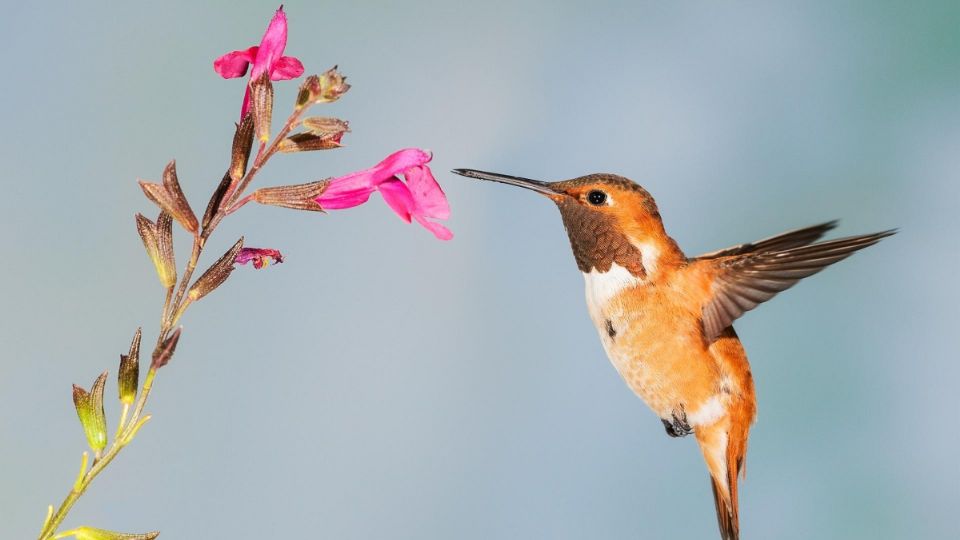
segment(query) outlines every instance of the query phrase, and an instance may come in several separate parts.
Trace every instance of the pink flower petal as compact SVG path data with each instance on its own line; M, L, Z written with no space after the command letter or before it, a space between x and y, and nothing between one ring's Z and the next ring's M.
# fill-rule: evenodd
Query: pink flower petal
M257 79L263 72L271 72L275 62L281 58L287 41L287 21L282 5L276 12L264 34L262 39L254 61L254 66L251 72L251 79Z
M250 108L251 104L250 88L248 84L246 87L241 109L241 120L246 115Z
M325 210L331 210L351 208L367 202L374 189L370 188L365 190L355 190L332 194L326 191L319 197L314 200Z
M379 190L388 206L403 220L409 222L414 219L441 240L450 240L453 236L452 232L443 225L428 220L428 218L445 219L450 215L449 205L443 192L426 163L432 159L431 153L415 148L408 148L396 152L388 156L374 167L332 179L325 190L316 200L323 209L341 209L356 206L367 201L372 191ZM405 182L399 178L400 173L404 176Z
M416 208L416 204L412 195L408 187L397 178L395 176L394 179L381 183L378 188L385 201L400 218L409 223Z
M320 199L327 197L333 197L357 191L363 191L372 192L376 187L374 180L374 175L370 169L351 173L347 175L331 179L325 191L321 194Z
M421 165L431 159L430 154L420 149L412 148L395 152L373 167L332 179L325 191L318 200L322 205L322 200L328 197L334 197L356 191L376 188L381 183L393 179L395 175L403 173L408 168Z
M305 69L302 63L297 58L288 56L282 56L274 63L271 72L271 80L275 81L282 80L287 80L296 78L302 75Z
M400 174L413 167L418 167L427 163L432 159L432 155L427 151L417 148L408 148L397 151L388 156L373 168L371 170L379 171L380 181L385 181L398 174Z
M279 250L263 248L242 248L235 259L235 264L245 264L249 262L253 263L254 268L260 269L268 265L272 262L279 264L283 262L283 257Z
M368 197L376 188L372 181L372 176L363 171L348 175L330 180L328 186L316 200L322 204L325 201L342 197L349 197L358 194L364 194Z
M287 38L287 21L282 4L270 22L262 38L260 45L241 51L235 51L225 54L214 61L214 70L224 78L240 77L246 74L248 68L252 63L251 80L258 79L263 73L268 73L271 80L287 80L302 75L304 68L298 58L283 56ZM241 109L241 118L248 112L250 105L249 85L246 90Z
M444 240L449 240L453 238L453 233L446 227L438 223L428 221L420 216L415 216L417 222L434 234L437 239Z
M233 51L218 58L214 61L214 70L224 78L234 78L241 77L245 75L249 64L253 62L258 50L258 46L253 46L246 50L238 51Z
M404 175L410 190L417 205L417 213L431 218L446 219L450 217L450 208L444 193L428 167L424 165L420 167L414 167L406 171Z

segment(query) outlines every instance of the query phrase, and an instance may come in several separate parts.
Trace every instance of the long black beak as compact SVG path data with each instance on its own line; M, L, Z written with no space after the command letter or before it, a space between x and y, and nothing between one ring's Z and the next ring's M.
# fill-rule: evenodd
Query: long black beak
M532 190L542 194L555 197L560 194L551 187L549 183L525 178L481 171L470 169L455 169L450 172L466 177L496 182L520 187Z

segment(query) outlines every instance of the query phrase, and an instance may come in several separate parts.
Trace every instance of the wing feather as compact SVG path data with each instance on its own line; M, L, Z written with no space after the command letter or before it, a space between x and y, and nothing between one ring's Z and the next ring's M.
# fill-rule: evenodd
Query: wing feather
M696 259L707 259L751 253L769 251L780 251L810 244L821 238L826 233L836 227L838 221L834 220L823 223L782 233L759 241L741 244L701 255Z
M746 312L792 286L801 279L814 274L826 267L848 257L857 251L875 244L884 238L896 233L892 230L810 244L834 226L835 221L783 234L756 243L745 244L696 258L713 265L712 296L701 309L705 336L709 343L713 341L738 318ZM786 249L776 249L784 246L793 246Z

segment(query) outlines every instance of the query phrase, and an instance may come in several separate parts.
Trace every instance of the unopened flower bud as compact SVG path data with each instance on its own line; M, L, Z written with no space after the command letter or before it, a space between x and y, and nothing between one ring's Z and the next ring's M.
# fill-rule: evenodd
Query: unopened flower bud
M297 110L316 102L320 95L320 87L319 76L315 75L309 75L300 86L295 106Z
M229 174L233 180L238 181L246 172L249 157L251 153L254 130L254 123L253 114L247 113L241 120L236 129L233 141L231 155L231 163Z
M103 397L106 379L108 374L105 370L97 379L89 392L77 385L73 385L73 399L78 416L86 436L89 445L98 456L105 447L107 442L107 431L105 415L103 405Z
M338 71L337 66L320 75L312 75L306 78L301 85L296 102L296 107L298 110L310 105L317 103L331 102L336 100L350 89L350 85L345 82L346 78Z
M119 398L121 403L129 405L134 402L138 388L139 376L139 352L142 332L139 327L136 332L127 355L121 355L120 365L118 372L118 384Z
M163 343L159 348L154 351L151 364L151 369L158 369L166 365L170 360L174 353L180 337L182 330L181 328L177 328Z
M317 101L324 102L330 102L335 101L350 89L350 85L346 83L346 77L339 72L337 66L334 67L322 74L319 78L320 99Z
M219 210L225 196L232 183L232 172L228 170L211 196L206 209L200 226L205 230L212 220L215 213ZM252 129L251 136L252 138Z

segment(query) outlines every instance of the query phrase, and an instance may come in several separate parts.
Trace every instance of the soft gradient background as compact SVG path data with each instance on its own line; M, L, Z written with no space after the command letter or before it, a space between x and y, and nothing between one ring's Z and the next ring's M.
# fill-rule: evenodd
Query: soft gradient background
M708 479L694 440L673 440L608 365L584 306L581 281L555 208L533 194L451 176L452 167L474 167L550 180L609 170L637 179L656 196L671 233L690 255L839 217L838 236L900 226L902 233L788 291L736 323L754 366L760 404L742 496L743 538L958 538L960 501L957 283L960 186L960 14L956 2L918 3L902 8L863 2L743 3L735 6L546 2L291 2L289 51L315 73L338 63L355 87L342 101L316 112L350 119L354 131L341 151L288 156L270 164L259 185L317 179L368 166L399 147L422 146L435 151L434 168L452 203L454 240L446 244L398 220L377 197L365 207L324 216L251 206L230 220L211 240L217 253L244 233L249 244L282 248L288 263L262 272L239 270L228 284L190 310L177 357L159 376L150 406L155 419L96 483L66 522L129 530L161 529L166 538L702 539L717 536ZM224 170L244 83L219 79L210 66L216 55L256 43L275 7L275 3L7 4L3 11L4 60L0 243L5 253L0 282L0 537L32 538L48 504L62 500L86 446L71 403L70 383L88 385L100 371L115 368L138 324L153 341L163 295L133 227L133 212L154 213L134 178L157 179L166 161L175 156L185 189L201 209ZM295 82L278 89L278 105L293 102ZM119 407L109 402L111 427Z

